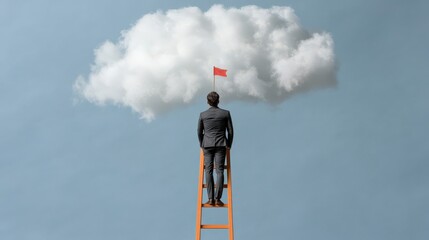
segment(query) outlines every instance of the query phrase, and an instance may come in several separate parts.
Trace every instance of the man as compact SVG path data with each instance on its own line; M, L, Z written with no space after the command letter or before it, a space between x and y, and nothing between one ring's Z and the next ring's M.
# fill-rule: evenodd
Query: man
M207 96L207 102L210 106L210 108L200 114L198 125L198 135L200 146L203 150L204 154L204 160L208 199L207 204L219 206L223 206L224 204L221 200L223 190L224 178L224 167L226 150L231 148L233 137L233 129L232 120L229 111L218 108L219 100L219 95L215 92L210 92ZM214 191L213 180L213 162L215 166L217 178L216 183L216 194ZM228 133L228 137L226 137L226 130Z

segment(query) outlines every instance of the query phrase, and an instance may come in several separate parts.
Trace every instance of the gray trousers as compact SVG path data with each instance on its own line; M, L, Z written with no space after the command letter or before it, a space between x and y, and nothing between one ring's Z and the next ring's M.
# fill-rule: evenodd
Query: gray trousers
M208 199L221 199L223 190L224 180L224 170L226 151L226 147L213 147L209 148L204 148L204 159L205 171ZM213 164L215 165L217 178L216 181L216 192L215 194L214 189L213 182L214 184L213 171Z

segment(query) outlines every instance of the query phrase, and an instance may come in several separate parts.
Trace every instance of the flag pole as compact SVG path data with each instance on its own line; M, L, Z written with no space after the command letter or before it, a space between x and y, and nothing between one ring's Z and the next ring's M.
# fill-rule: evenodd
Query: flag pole
M213 66L213 91L215 91L215 71L214 73L215 66Z
M213 75L213 91L217 91L215 89L215 75Z

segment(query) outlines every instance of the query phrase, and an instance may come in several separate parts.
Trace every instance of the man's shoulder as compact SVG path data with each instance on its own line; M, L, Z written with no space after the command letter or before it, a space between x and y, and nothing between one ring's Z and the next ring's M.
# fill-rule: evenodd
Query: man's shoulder
M230 111L226 109L218 108L221 112L225 113L229 113Z
M209 110L211 109L207 109L207 110L200 112L200 116L204 115L210 112Z
M230 114L229 110L218 108L217 107L216 114L215 112L216 116L223 118L230 118Z

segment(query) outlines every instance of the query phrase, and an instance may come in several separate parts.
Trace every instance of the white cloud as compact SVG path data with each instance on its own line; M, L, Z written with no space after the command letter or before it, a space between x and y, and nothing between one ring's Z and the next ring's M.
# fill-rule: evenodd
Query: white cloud
M152 120L159 114L174 108L191 103L196 97L203 97L212 90L212 67L216 66L228 69L228 78L216 78L216 89L221 96L221 101L248 100L258 100L270 103L281 102L294 93L324 86L335 84L336 65L332 37L326 32L313 33L303 29L292 9L288 7L274 7L267 9L251 6L225 9L222 5L215 5L205 12L196 7L178 9L144 15L134 26L124 31L118 43L107 41L95 50L95 62L88 77L79 76L74 85L75 91L89 101L98 104L112 103L130 107L148 121Z

